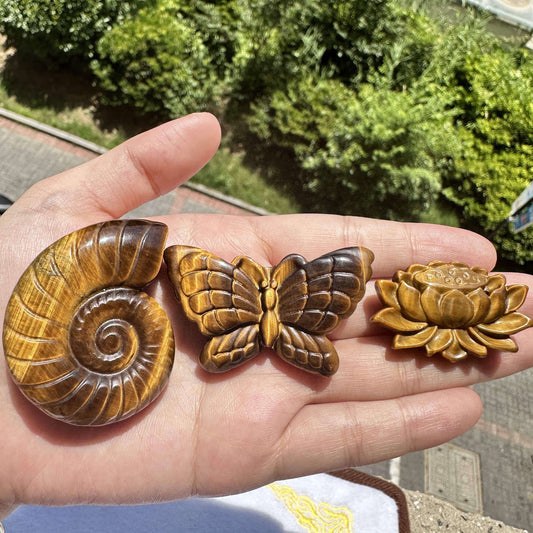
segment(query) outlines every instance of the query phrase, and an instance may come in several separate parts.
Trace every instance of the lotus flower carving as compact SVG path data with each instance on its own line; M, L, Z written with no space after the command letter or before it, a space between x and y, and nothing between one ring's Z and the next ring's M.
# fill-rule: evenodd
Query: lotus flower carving
M489 348L514 352L519 348L510 336L533 325L533 320L517 310L524 302L528 289L525 285L506 285L506 278L502 274L488 275L487 271L479 267L472 267L460 262L447 263L434 261L427 265L413 264L405 271L397 271L392 280L380 280L376 282L377 293L385 308L372 317L373 321L397 332L392 343L395 349L425 347L427 356L440 354L454 363L471 355L483 358L487 355Z

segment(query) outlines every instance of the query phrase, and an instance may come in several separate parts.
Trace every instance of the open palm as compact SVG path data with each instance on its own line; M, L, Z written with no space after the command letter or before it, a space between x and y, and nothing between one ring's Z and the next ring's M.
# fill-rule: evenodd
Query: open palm
M340 357L340 370L331 378L308 374L290 366L267 350L243 366L225 374L208 374L198 366L197 357L205 340L180 310L164 271L150 291L171 316L176 339L176 358L168 386L154 403L135 417L109 427L77 428L49 418L28 403L11 382L3 357L0 378L0 501L5 505L21 503L67 504L84 502L123 503L169 500L196 494L208 495L229 494L259 486L273 480L375 462L448 441L475 425L481 411L480 400L468 385L518 372L533 365L533 329L520 333L521 350L516 354L491 353L485 360L468 360L455 365L443 360L426 359L421 352L390 350L391 334L368 320L380 308L372 282L354 314L331 334ZM201 113L173 121L134 138L97 159L34 185L0 220L2 286L0 306L2 317L10 294L20 275L38 252L63 235L90 224L116 218L182 183L208 161L218 146L220 132L215 118ZM423 224L406 224L331 215L295 215L264 217L236 217L213 215L177 215L156 218L170 227L167 245L182 244L200 247L229 260L238 255L248 255L264 266L276 265L286 254L299 253L309 260L340 247L362 245L372 249L376 257L373 266L375 278L390 278L396 269L437 259L448 261L458 260L491 269L496 255L489 241L463 230ZM507 282L533 285L530 276L509 273ZM533 312L533 297L529 297L523 309L527 315Z

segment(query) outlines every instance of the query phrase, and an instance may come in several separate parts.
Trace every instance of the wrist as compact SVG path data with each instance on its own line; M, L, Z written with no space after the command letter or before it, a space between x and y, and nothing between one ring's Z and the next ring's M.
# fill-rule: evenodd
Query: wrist
M14 504L10 504L0 503L0 520L4 519L15 510L18 506L19 505Z

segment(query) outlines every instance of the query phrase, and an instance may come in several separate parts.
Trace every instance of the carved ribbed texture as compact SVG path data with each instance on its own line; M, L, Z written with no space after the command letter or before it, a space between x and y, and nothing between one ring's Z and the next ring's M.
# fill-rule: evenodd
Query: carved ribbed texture
M22 275L9 301L4 326L4 350L11 373L25 396L50 416L74 425L103 425L125 419L142 409L158 395L166 383L172 366L174 354L174 340L170 322L160 305L140 289L155 278L160 268L167 230L164 224L138 220L108 222L90 226L63 237L41 253Z
M376 291L385 308L373 315L372 320L396 332L393 342L394 349L408 349L424 347L427 357L439 354L454 363L470 356L486 358L489 349L517 352L518 346L511 336L533 325L533 319L517 311L525 300L529 288L525 285L506 285L506 278L501 274L490 275L482 267L471 267L461 262L446 263L441 261L433 261L426 265L414 264L409 266L406 271L398 270L392 280L376 280Z
M196 323L203 334L213 337L205 346L200 356L200 364L210 372L222 372L241 364L256 355L263 346L274 348L280 357L292 364L307 371L328 376L336 372L339 364L337 352L325 335L333 330L339 322L352 314L365 292L365 284L371 276L371 263L374 257L371 251L361 247L346 248L329 253L309 262L299 255L289 255L273 268L263 267L247 257L236 257L231 264L203 250L184 246L171 246L164 252L170 278L187 316Z

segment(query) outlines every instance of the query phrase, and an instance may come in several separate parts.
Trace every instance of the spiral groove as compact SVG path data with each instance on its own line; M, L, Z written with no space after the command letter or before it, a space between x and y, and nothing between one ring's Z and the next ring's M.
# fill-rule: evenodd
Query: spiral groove
M138 329L144 327L141 316L135 314L131 309L136 309L136 298L143 298L143 294L133 289L121 288L105 289L84 301L73 317L69 330L69 344L73 355L79 363L89 370L101 373L113 373L123 370L128 367L136 356L140 347ZM149 306L149 300L143 305L144 309Z
M155 300L139 290L156 276L160 267L167 229L163 224L141 221L130 220L106 222L85 228L64 237L42 252L23 274L8 304L4 326L4 349L11 374L25 396L50 416L75 425L104 425L127 418L142 409L158 395L166 383L173 363L174 341L170 323L164 311Z

